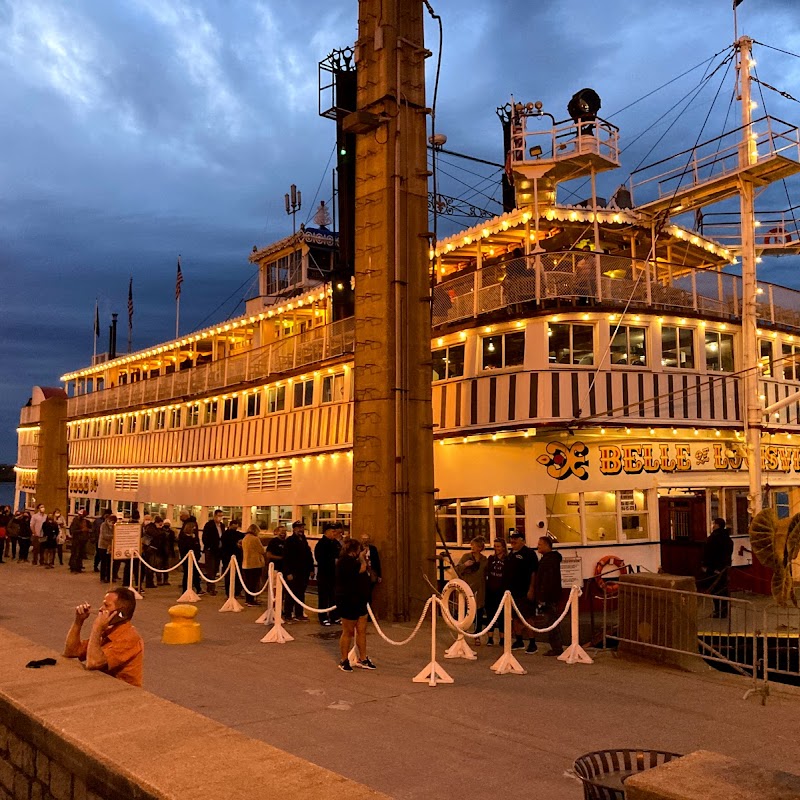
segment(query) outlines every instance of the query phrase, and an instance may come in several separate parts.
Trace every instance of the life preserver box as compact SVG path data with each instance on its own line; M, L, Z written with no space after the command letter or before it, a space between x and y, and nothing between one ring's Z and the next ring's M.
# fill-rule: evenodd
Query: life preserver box
M598 588L602 590L606 596L613 596L617 594L619 590L619 586L618 581L604 577L616 571L621 575L627 573L627 569L624 560L616 556L610 555L606 555L599 559L595 566L594 573L594 579L597 584ZM610 564L613 569L608 569Z
M785 228L782 226L776 226L767 231L763 238L763 244L767 245L774 244L779 245L784 244L788 244L792 242L792 235L786 232Z

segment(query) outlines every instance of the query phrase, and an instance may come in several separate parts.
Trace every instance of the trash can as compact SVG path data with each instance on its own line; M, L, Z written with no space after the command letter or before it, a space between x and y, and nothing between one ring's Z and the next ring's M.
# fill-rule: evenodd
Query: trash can
M631 749L616 749L590 752L578 758L574 763L574 771L583 783L585 800L625 800L624 781L631 775L662 765L676 758L680 758L681 754L655 750Z

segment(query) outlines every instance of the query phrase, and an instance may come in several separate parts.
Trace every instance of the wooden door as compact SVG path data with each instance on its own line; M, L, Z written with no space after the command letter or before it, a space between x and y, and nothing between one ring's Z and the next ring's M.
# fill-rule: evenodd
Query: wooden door
M661 561L662 571L671 574L697 576L700 571L703 546L707 537L706 524L706 505L705 492L699 492L693 496L663 497L659 499L659 521L661 545Z

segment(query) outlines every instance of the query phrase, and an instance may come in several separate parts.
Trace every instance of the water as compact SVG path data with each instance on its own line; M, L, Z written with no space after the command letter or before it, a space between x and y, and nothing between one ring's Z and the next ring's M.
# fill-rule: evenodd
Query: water
M14 499L14 492L15 484L12 482L0 482L0 506L5 505L12 506Z

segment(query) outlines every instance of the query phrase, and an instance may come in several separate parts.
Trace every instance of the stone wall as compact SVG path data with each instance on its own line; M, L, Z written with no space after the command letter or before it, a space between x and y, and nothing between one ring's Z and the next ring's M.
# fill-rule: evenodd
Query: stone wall
M319 797L331 800L374 800L386 797L330 771L244 735L154 695L97 672L87 672L78 662L58 657L57 665L27 670L27 661L59 655L0 628L0 800L191 800L202 797L297 800Z

